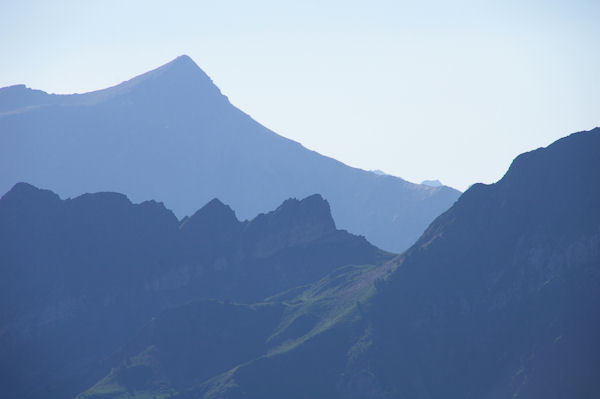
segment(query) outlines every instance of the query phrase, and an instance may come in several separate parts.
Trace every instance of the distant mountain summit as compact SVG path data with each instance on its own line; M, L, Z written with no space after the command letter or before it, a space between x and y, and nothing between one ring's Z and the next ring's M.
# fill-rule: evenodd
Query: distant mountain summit
M340 227L364 236L386 250L401 251L414 242L432 220L450 206L461 194L454 189L413 184L396 177L377 174L354 168L305 148L298 143L275 134L232 105L202 70L188 56L181 56L161 67L110 88L82 94L55 95L17 85L0 89L0 192L7 192L16 182L23 181L51 189L64 197L74 197L86 192L111 191L124 193L136 203L151 198L164 202L180 217L191 214L199 203L205 203L216 197L233 207L241 219L248 219L275 207L289 197L303 198L318 192L330 202L333 216Z
M177 101L184 101L201 96L213 103L227 103L227 99L214 84L210 78L197 66L189 56L183 55L160 67L112 87L82 94L73 94L65 95L49 94L42 91L29 88L24 85L15 85L0 89L0 114L25 112L33 107L56 105L71 106L94 105L109 101L117 97L125 96L133 91L145 92L146 95L166 96L165 98L179 97ZM167 86L169 90L164 91Z

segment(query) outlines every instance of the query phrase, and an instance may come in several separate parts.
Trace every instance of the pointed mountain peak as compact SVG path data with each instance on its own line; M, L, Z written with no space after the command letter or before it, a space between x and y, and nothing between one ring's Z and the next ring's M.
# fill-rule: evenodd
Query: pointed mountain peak
M120 96L138 93L138 99L158 98L168 103L177 102L187 104L200 101L203 105L228 103L227 97L223 96L219 89L205 72L187 55L182 55L157 68L137 76L118 85L101 90L73 96L66 96L64 103L81 104L88 105L106 101Z
M24 182L17 182L11 189L8 193L30 193L40 191L42 190L38 188L31 184Z
M193 67L199 69L200 69L196 63L192 60L192 58L185 54L184 54L177 57L165 65L165 66L170 65L176 65L180 66Z
M217 212L223 214L233 215L235 218L235 212L227 205L222 202L217 198L214 198L201 208L196 214L200 213Z
M0 199L0 203L4 211L15 215L19 215L34 211L39 212L43 212L49 208L61 203L60 197L52 191L38 188L30 184L21 182L16 184L6 193Z
M184 219L181 226L182 229L195 229L199 227L206 226L229 225L235 225L239 223L234 211L227 205L226 205L216 198L209 202L191 216L191 217Z
M174 85L196 86L199 84L204 85L204 89L209 88L218 90L208 75L187 55L182 55L169 62L153 70L149 71L121 84L121 85L134 86L144 82L152 80L159 81L164 81L165 84Z
M1 199L5 199L12 198L18 200L24 200L28 198L38 198L55 199L59 199L58 195L49 190L41 189L34 186L28 183L23 182L19 182L14 185L8 192L4 194Z
M301 200L291 198L285 201L275 211L259 215L247 224L244 233L253 243L253 254L259 258L269 256L284 248L300 245L317 240L335 231L336 227L330 212L329 204L319 194L315 194Z
M193 76L195 74L199 74L208 77L202 70L188 55L182 55L177 57L171 61L161 66L154 70L149 72L150 73L167 72L176 73L189 76Z
M336 228L332 218L329 203L319 194L314 194L301 200L295 198L291 198L285 201L273 213L277 215L286 215L291 216L305 220L309 219L314 220L319 220L331 225L333 230Z
M315 194L300 200L295 198L291 198L285 201L274 211L264 214L258 216L250 222L249 231L262 230L270 230L276 232L288 232L280 234L288 234L293 231L306 231L305 235L311 239L314 239L336 230L335 222L332 217L329 204L320 194Z

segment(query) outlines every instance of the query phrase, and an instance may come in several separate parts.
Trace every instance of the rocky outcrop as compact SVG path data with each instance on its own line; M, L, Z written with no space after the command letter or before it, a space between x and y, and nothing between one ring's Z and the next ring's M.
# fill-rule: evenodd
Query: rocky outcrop
M162 310L194 300L213 298L229 301L258 301L270 295L317 280L337 267L358 263L377 263L392 256L379 250L364 239L336 229L327 202L317 195L301 200L290 199L276 210L249 221L240 222L232 209L215 199L181 222L161 203L149 201L134 205L125 195L114 193L98 193L62 200L54 193L20 182L0 199L0 384L9 397L72 397L98 378L96 373L106 365L101 362Z

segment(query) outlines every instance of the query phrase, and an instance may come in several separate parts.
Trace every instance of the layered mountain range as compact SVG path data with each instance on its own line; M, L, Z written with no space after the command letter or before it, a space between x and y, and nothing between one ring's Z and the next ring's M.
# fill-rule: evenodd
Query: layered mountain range
M498 398L514 397L535 398L595 398L600 392L600 344L600 317L595 308L600 301L600 129L574 134L549 146L518 156L498 184L472 186L452 208L436 219L418 241L408 251L376 269L363 268L359 277L342 268L311 286L270 298L270 303L291 306L306 306L318 315L313 303L326 300L331 304L327 309L340 307L341 313L325 313L326 327L309 331L283 348L267 348L263 355L202 382L190 379L183 390L180 385L173 397L188 398ZM127 383L120 376L128 370L146 368L149 377L166 364L150 350L174 352L156 334L154 342L125 362L80 397L101 398L103 392L123 392ZM357 301L352 305L340 306L349 294ZM142 385L137 392L144 392L150 385Z
M215 199L188 218L179 220L160 203L150 201L134 205L123 194L109 193L88 194L63 201L54 193L20 182L0 199L0 376L3 393L11 397L72 397L105 371L111 355L163 310L195 301L208 301L193 305L191 309L235 309L243 314L249 307L219 304L214 301L253 303L283 291L314 282L340 266L367 264L380 264L393 256L374 247L364 239L336 229L327 202L317 194L301 200L289 199L274 211L245 222L238 221L232 209ZM209 336L220 339L217 327L208 320ZM248 328L239 331L239 335L254 335ZM254 321L253 327L264 329L262 322ZM169 325L177 331L181 326Z
M305 148L300 144L272 132L232 105L201 69L188 56L181 56L166 65L111 88L83 94L55 95L17 85L0 89L0 146L3 150L0 159L0 192L6 192L19 180L50 189L64 197L73 197L86 193L104 191L121 192L136 202L152 199L163 202L180 218L195 211L197 207L215 197L232 206L240 219L249 219L275 208L288 197L303 198L318 192L331 203L333 216L340 227L353 233L363 235L376 245L390 251L400 252L412 245L433 219L451 206L461 193L451 188L413 184L396 177L377 174L354 168Z
M159 202L132 203L121 194L99 193L63 200L53 193L20 183L0 199L0 304L0 384L6 397L47 398L317 398L594 398L600 394L600 345L600 317L596 309L600 296L600 138L599 128L570 135L546 147L518 156L499 183L472 185L450 209L437 218L410 249L398 256L379 250L364 239L336 229L326 201L318 195L288 200L274 211L241 223L229 207L214 199L190 217L179 220Z

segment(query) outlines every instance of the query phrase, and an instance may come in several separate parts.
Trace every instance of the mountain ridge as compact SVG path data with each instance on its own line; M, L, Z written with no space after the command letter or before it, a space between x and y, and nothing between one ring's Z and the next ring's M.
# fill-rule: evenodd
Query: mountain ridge
M492 185L474 184L451 208L436 218L411 248L398 256L382 252L361 238L336 229L326 201L319 195L285 201L273 211L242 222L219 199L208 202L196 221L201 230L163 210L164 205L150 201L135 206L123 195L106 193L65 200L27 184L18 184L0 200L0 303L12 305L0 308L0 381L7 396L39 398L75 396L79 399L171 397L178 399L229 399L326 397L343 399L411 397L415 399L537 397L554 399L598 397L600 315L596 309L600 290L600 129L575 134L516 158L502 179ZM211 230L210 210L222 231ZM72 285L61 273L77 279ZM160 211L151 217L145 210Z
M193 60L188 55L182 55L159 67L107 88L82 93L60 94L48 93L42 90L29 88L24 83L0 88L0 114L14 112L34 106L42 106L57 105L66 106L95 105L126 94L137 86L147 83L153 79L161 78L161 75L172 75L171 81L176 82L178 86L183 86L190 82L201 83L204 90L211 92L217 97L221 96L226 98L205 72L195 64ZM17 96L16 104L8 102L12 94Z
M380 372L377 383L398 395L421 397L474 397L497 398L511 396L538 397L588 397L600 387L589 378L593 362L600 354L587 331L600 331L600 320L591 313L590 304L598 300L600 253L600 184L588 184L600 180L600 128L589 131L574 133L545 147L522 154L515 158L504 177L492 185L476 184L466 191L452 208L437 218L413 247L396 260L397 268L381 286L372 309L376 334L369 359L374 359ZM405 364L391 358L380 347L393 336L395 340L387 351L404 351ZM419 381L418 374L426 372L422 366L433 362L440 368L428 372L427 382ZM396 309L395 314L383 313L382 304ZM428 342L436 342L437 351L427 351Z
M410 249L386 264L389 271L375 281L376 292L357 302L352 319L346 319L319 336L275 357L263 357L244 364L189 390L175 394L175 398L300 398L324 396L331 398L474 398L497 399L509 397L594 398L600 391L598 380L600 348L597 344L600 322L595 306L600 298L600 128L591 131L575 133L548 146L517 157L503 178L491 185L475 184L447 211L438 217ZM570 176L569 183L555 184L565 176ZM91 390L81 397L96 398Z
M275 208L289 197L304 198L318 192L331 203L334 219L341 228L363 235L384 249L400 252L414 242L433 218L450 206L460 193L448 187L435 188L414 184L392 176L382 176L347 165L311 150L268 129L231 104L210 79L189 57L179 57L170 63L110 88L89 93L70 95L44 95L22 87L15 90L29 93L30 100L18 98L13 89L0 89L0 146L6 150L0 160L0 191L7 191L18 181L27 181L37 186L50 188L64 197L74 197L86 192L112 191L127 194L135 203L151 198L166 204L181 218L196 211L196 205L217 197L231 205L241 219L248 219Z
M186 220L180 220L161 203L154 201L133 203L122 193L104 192L63 199L49 190L39 189L27 183L19 183L0 198L0 382L3 396L30 398L72 397L92 385L110 370L112 354L134 337L141 328L166 309L176 309L190 302L202 304L217 300L226 305L205 305L212 309L231 309L229 302L256 302L285 290L308 284L338 267L356 263L379 264L393 256L374 247L363 238L335 229L327 203L321 196L315 195L302 200L288 200L274 211L260 215L249 221L239 221L231 208L215 198ZM249 305L234 307L246 315L260 315ZM219 321L220 315L208 312ZM245 353L242 346L237 353Z

